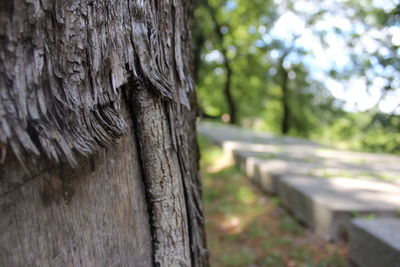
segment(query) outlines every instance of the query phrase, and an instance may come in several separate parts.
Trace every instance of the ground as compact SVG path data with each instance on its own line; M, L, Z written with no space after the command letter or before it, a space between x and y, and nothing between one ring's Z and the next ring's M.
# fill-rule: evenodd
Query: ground
M346 266L347 247L344 242L336 243L327 243L305 228L281 207L278 198L264 195L259 191L241 174L228 157L224 155L221 149L211 144L204 139L200 137L199 142L202 155L201 160L201 168L203 179L203 195L205 207L207 241L210 252L210 260L211 266L269 266L276 267L285 266L289 267L306 266L320 267L324 266L335 267Z

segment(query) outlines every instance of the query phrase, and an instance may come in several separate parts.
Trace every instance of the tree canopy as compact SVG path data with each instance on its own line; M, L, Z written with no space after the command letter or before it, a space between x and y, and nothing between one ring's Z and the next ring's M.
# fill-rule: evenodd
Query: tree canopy
M199 103L203 116L268 130L279 133L312 138L338 143L344 141L356 149L400 153L395 140L399 140L399 123L400 65L399 57L400 33L400 6L394 1L334 1L253 0L247 1L225 0L201 0L196 11L195 39L195 74L199 95Z

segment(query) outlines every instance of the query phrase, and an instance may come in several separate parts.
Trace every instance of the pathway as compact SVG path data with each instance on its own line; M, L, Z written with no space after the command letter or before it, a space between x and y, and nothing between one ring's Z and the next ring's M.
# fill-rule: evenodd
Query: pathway
M206 122L201 122L198 126L199 133L213 142L223 147L224 151L232 156L243 172L264 191L268 193L276 194L281 198L283 203L294 215L305 223L322 237L328 240L338 240L344 233L359 237L359 227L363 222L374 218L399 217L400 209L400 157L392 155L354 152L338 150L302 139L287 137L278 137L272 134L243 129L238 127ZM370 253L367 249L353 244L350 239L350 246L355 252L350 251L351 261L355 263L360 262L357 258L364 253ZM392 249L385 249L386 253L400 253L398 239L389 242L385 239L381 242ZM370 232L362 238L379 238L377 233ZM399 259L389 255L385 258ZM390 266L396 266L400 263L394 263ZM357 217L357 221L351 220ZM357 238L353 238L356 244Z

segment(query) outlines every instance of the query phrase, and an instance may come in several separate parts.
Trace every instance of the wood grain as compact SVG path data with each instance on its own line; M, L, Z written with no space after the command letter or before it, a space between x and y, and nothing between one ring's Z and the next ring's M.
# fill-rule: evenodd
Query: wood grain
M0 180L14 181L18 179L26 182L7 186L8 190L0 195L0 266L152 266L152 241L147 207L133 131L129 129L127 135L119 139L118 143L100 151L97 156L87 160L79 159L79 170L73 170L68 167L47 169L31 179L23 178L24 174L21 168L14 168L15 159L8 157L5 165L0 167Z

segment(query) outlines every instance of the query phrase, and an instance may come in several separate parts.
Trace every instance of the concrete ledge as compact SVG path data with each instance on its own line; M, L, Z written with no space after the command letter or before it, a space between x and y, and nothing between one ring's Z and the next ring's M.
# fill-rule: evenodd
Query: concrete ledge
M287 173L287 162L283 160L279 159L274 159L268 160L255 157L253 153L247 151L239 150L235 150L233 153L233 157L235 162L241 171L253 182L259 186L260 190L266 193L271 194L276 194L278 191L278 183L280 178L283 174Z
M337 150L308 141L300 139L288 137L280 137L267 133L263 133L228 125L204 122L198 123L198 132L217 145L222 146L225 152L230 156L239 155L243 167L245 158L256 158L268 163L272 160L281 160L286 162L286 167L280 169L276 171L272 168L268 169L268 175L272 175L276 174L281 175L292 173L312 176L331 177L337 176L346 177L373 177L393 181L400 180L400 157L392 155L364 153ZM267 168L260 168L261 173Z
M351 219L358 216L363 216L372 215L382 217L394 216L398 213L400 200L400 187L389 183L371 180L367 180L343 178L331 178L327 179L301 176L283 176L279 182L279 195L284 205L293 212L295 216L304 222L319 235L327 240L335 240L339 239L343 231L347 232Z
M400 267L400 219L390 218L380 218L371 220L361 219L357 219L353 220L350 230L349 251L349 257L352 264L358 267L382 267L386 266L395 267Z
M278 137L271 134L256 132L226 125L209 123L199 123L199 132L212 142L222 147L225 153L234 159L239 168L266 193L278 194L287 208L293 211L294 215L304 222L320 236L328 240L336 240L340 238L342 231L347 232L354 217L364 216L373 214L377 217L389 217L399 212L400 206L400 184L382 182L383 179L395 181L400 179L400 157L391 155L364 153L337 150L300 139L285 137ZM378 178L382 181L369 179L365 178ZM355 179L336 177L351 177Z

